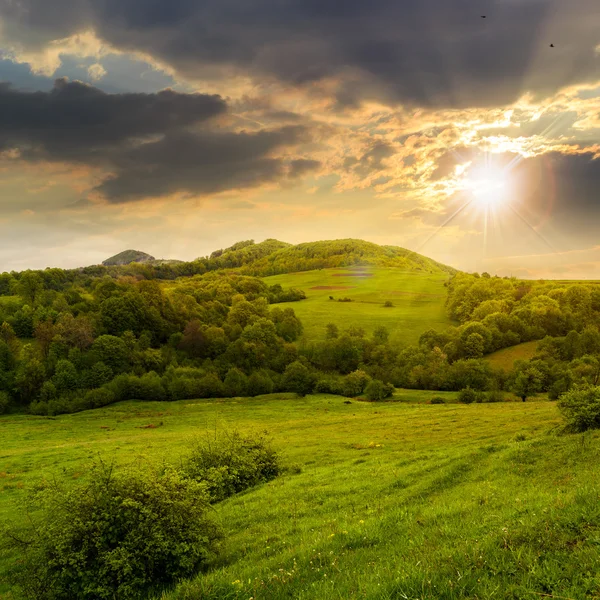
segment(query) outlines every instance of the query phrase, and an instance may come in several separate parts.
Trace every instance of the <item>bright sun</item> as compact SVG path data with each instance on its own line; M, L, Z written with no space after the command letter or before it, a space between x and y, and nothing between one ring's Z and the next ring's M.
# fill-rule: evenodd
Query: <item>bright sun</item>
M467 187L473 195L476 203L481 206L491 208L498 207L506 201L508 194L508 188L507 175L500 169L487 167L478 169L469 173L467 180Z

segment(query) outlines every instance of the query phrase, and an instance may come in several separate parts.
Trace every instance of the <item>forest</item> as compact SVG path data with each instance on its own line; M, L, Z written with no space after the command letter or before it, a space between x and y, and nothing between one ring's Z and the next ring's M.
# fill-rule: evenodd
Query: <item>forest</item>
M68 271L53 269L0 274L0 410L50 415L80 411L127 399L166 401L194 398L253 396L274 392L329 393L380 401L392 396L394 388L463 391L463 401L500 401L505 390L523 399L544 391L554 400L578 384L597 384L600 377L600 286L592 283L528 281L457 272L447 268L447 312L457 325L441 331L429 330L422 333L418 345L405 347L389 343L386 327L378 327L368 337L360 327L327 325L321 340L309 344L302 339L303 326L292 307L306 296L302 290L268 285L258 277L245 274L353 264L390 264L408 260L408 252L380 247L372 254L368 242L337 241L288 246L270 239L262 244L244 241L196 263L168 264L168 269L204 265L202 273L165 280L157 273L164 265L133 264L122 267L92 267ZM498 349L539 340L535 357L517 362L509 372L493 367L484 357ZM416 269L441 267L423 258L412 265Z

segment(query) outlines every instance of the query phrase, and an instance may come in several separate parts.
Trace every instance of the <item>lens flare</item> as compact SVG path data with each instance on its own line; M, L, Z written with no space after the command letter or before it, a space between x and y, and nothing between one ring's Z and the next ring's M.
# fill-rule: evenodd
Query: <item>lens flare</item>
M483 168L469 173L466 183L467 188L473 196L475 202L482 207L496 208L502 205L508 198L509 186L507 176L501 169L487 168Z

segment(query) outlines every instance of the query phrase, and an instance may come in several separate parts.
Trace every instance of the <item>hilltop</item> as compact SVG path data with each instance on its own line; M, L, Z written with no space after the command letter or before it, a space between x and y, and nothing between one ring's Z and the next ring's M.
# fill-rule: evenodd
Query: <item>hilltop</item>
M156 260L154 257L146 253L140 251L129 249L115 255L102 262L103 266L118 266L127 265L134 262L139 263L148 263Z
M213 252L208 260L213 268L238 269L243 274L257 276L267 276L318 269L358 266L396 267L408 271L427 273L441 273L452 274L456 272L454 268L440 263L417 253L400 247L377 244L357 239L346 239L311 242L294 245L272 239L268 239L258 244L251 240L240 242L226 249Z

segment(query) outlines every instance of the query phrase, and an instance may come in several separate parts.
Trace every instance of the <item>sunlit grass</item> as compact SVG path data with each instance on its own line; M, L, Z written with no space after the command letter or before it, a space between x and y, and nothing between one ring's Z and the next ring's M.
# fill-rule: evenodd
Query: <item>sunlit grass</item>
M408 272L392 268L345 268L341 269L324 269L276 276L265 278L265 283L300 288L306 292L307 299L290 305L303 322L306 340L313 341L324 338L326 324L333 323L343 330L350 325L364 328L368 335L378 326L384 326L389 330L391 341L406 344L416 343L423 332L431 328L441 330L452 324L445 311L446 290L444 286L447 276ZM337 299L349 297L353 302L338 302ZM392 302L393 307L384 307L386 301Z
M3 519L18 520L17 502L40 477L56 475L78 483L97 454L124 464L141 457L177 463L192 436L234 426L242 431L269 431L290 470L277 480L217 505L215 514L227 532L223 558L213 569L164 598L272 599L537 598L545 594L577 599L600 597L600 581L596 569L600 547L600 435L558 436L559 418L554 402L431 405L416 402L432 392L398 392L408 402L386 403L345 402L340 397L277 395L251 399L204 400L167 403L121 403L103 409L49 419L17 415L0 418L1 453L0 512Z

